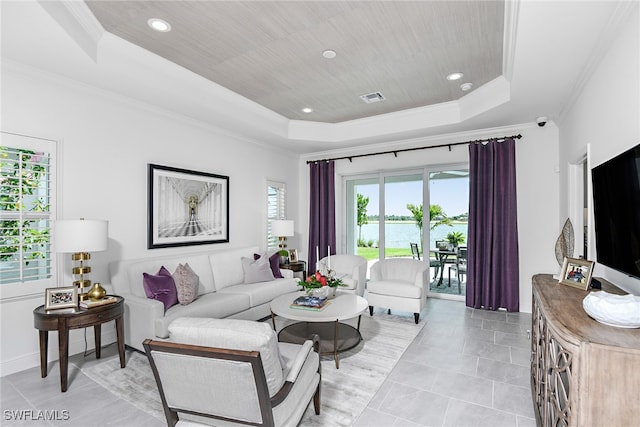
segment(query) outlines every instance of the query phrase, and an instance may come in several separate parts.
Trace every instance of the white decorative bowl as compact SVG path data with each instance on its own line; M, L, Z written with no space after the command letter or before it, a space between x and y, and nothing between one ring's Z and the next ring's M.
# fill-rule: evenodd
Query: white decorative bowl
M632 295L621 295L611 294L604 291L590 292L583 300L583 307L587 314L599 322L610 326L626 328L640 328L640 297Z

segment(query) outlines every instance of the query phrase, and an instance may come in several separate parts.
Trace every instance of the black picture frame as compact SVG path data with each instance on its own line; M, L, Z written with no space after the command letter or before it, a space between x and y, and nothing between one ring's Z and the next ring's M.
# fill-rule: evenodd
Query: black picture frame
M183 246L222 243L229 242L229 177L221 175L148 163L148 249Z

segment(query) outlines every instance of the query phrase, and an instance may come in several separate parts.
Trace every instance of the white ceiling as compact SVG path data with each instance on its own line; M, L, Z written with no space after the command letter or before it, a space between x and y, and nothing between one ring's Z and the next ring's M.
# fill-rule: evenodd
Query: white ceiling
M473 69L460 69L474 79L484 66L489 70L483 78L489 80L462 97L443 81L444 68L439 64L455 64L445 47L431 47L435 71L419 74L425 58L411 55L410 43L398 31L418 32L431 29L431 25L419 26L428 2L405 2L401 8L405 12L413 6L419 11L411 25L403 26L394 5L385 3L385 16L395 31L388 44L378 40L375 49L393 49L394 44L399 43L397 60L388 60L385 68L401 62L401 67L379 80L373 80L378 65L373 61L363 68L370 81L392 81L396 71L405 80L418 76L421 81L410 83L407 87L445 88L442 100L423 97L412 107L407 94L408 107L370 115L353 112L355 108L369 107L374 104L353 106L321 121L297 119L295 101L301 104L307 100L295 97L309 87L292 88L280 99L268 90L247 89L246 95L254 97L254 101L206 78L106 31L83 2L65 1L0 1L2 25L2 66L21 70L42 70L81 83L97 87L232 132L261 143L276 145L300 153L318 153L329 150L348 150L366 145L534 122L537 116L548 116L550 120L559 121L615 35L617 24L624 19L633 2L595 1L525 1L498 3L504 14L500 58L500 75L494 78L497 52L486 57L465 35L467 46L458 50L466 53L459 66ZM325 83L332 87L359 64L348 62L339 75L317 73L313 75L313 93ZM277 33L284 5L267 1L254 7L272 6L271 13L258 16L263 24ZM331 6L335 17L346 20L349 12L365 6L355 1ZM479 9L464 9L472 2L463 2L457 2L455 16L468 21L482 13ZM297 11L295 16L313 16L326 5L317 3ZM441 43L458 34L454 18L439 37ZM298 61L298 54L274 58L287 68ZM226 18L234 17L234 2L224 2ZM311 100L322 106L331 105L332 100L323 98L321 93ZM216 52L187 57L201 66L203 58ZM326 25L330 18L324 15L310 27ZM242 57L243 53L227 46L226 55ZM192 2L173 1L166 4L192 7ZM356 44L366 50L367 40L361 35ZM277 66L267 71L271 79L278 78ZM316 31L312 39L322 45L322 32ZM311 69L325 66L326 59L309 65ZM403 89L388 92L375 86L372 91L403 94ZM484 7L494 11L486 20L496 22L495 7ZM478 57L465 62L471 51L476 51ZM336 44L343 34L337 32L331 36ZM299 23L295 30L304 33L307 26ZM215 72L223 75L233 69L220 68ZM239 84L227 76L226 85ZM296 76L283 72L282 76L296 80ZM247 5L237 5L245 15ZM348 56L358 55L360 49L354 49ZM203 49L210 43L195 43ZM308 49L315 58L318 49ZM296 37L285 36L291 44ZM347 85L338 92L349 92ZM188 31L182 37L197 33ZM188 19L179 23L188 26Z

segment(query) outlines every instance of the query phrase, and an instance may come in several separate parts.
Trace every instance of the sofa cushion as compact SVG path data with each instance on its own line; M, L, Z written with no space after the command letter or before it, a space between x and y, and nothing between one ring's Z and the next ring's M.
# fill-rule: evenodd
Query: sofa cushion
M383 280L379 281L369 281L367 284L367 288L368 292L380 295L387 295L408 298L422 298L422 293L423 289L421 287L415 286L413 282L409 282L397 280Z
M187 318L178 318L169 325L170 341L202 346L251 351L258 351L262 360L270 396L274 396L284 383L283 368L281 364L279 349L275 332L267 322L261 322L233 319Z
M174 281L176 285L178 302L182 305L187 305L197 298L198 295L199 279L198 275L192 270L188 263L184 264L179 264L173 274Z
M278 252L275 252L274 254L269 257L269 261L270 265L273 275L274 278L284 278L280 269L280 256ZM265 254L261 255L256 253L254 253L254 259L256 260L258 259Z
M260 257L254 260L250 258L242 257L241 261L244 274L244 283L247 284L270 281L274 280L268 257Z
M162 266L156 275L143 272L143 285L145 293L148 298L154 299L160 301L164 304L165 311L174 305L178 303L176 286L173 278L170 272L163 266Z
M164 317L155 319L154 327L156 336L162 338L168 337L168 327L171 322L177 318L182 317L201 317L224 318L243 312L251 308L248 295L228 293L224 294L215 292L202 295L190 304L185 306L177 304L166 311Z
M297 285L298 280L294 278L287 278L283 279L275 279L269 282L256 283L252 284L244 284L227 287L220 291L220 293L229 293L246 295L249 299L251 307L255 307L269 302L276 297L286 293L294 292L300 289Z
M241 261L242 257L252 258L253 254L259 251L257 247L250 247L252 248L234 249L209 255L209 260L214 280L216 290L220 290L228 286L240 284L244 283L244 274Z

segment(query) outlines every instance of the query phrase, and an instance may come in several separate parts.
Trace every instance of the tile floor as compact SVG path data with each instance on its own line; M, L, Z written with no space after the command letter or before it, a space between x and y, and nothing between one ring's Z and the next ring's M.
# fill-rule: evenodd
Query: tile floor
M531 315L526 313L491 312L466 308L462 302L430 298L421 318L426 324L357 421L353 427L390 426L416 427L421 426L494 426L535 426L535 422L529 380L529 364L530 344L526 334L531 326Z
M420 320L426 325L407 350L381 388L353 427L426 426L519 426L535 426L529 383L529 342L525 332L530 328L531 316L523 313L488 312L466 308L462 302L430 298ZM59 374L57 362L50 363L48 378L40 379L39 366L0 378L2 419L1 426L117 426L148 427L165 425L103 388L84 375L78 367L100 362L91 354L85 358L81 353L70 358L68 392L59 392ZM38 410L57 411L59 421L17 421L12 419L12 411L33 410L31 417L38 417ZM103 348L103 358L116 355L114 344ZM407 314L408 321L412 321L413 315Z

